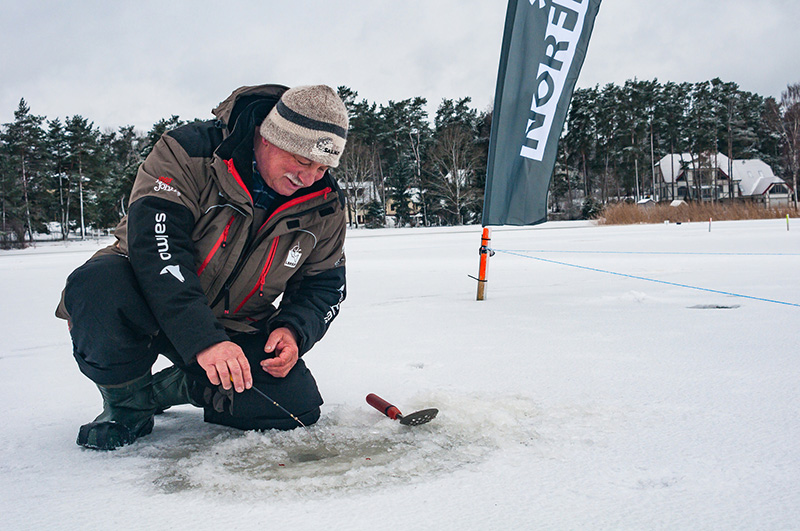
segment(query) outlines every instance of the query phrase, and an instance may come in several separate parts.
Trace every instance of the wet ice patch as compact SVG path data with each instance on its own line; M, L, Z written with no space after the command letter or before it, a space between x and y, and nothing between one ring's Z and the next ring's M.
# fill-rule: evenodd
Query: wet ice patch
M538 408L528 399L517 397L485 397L432 394L409 404L409 409L434 405L440 409L440 415L430 423L419 426L403 426L371 409L340 406L325 414L320 422L305 430L257 432L240 432L207 425L201 430L191 428L193 436L177 435L159 438L144 438L129 451L151 461L149 482L162 492L200 491L210 494L244 497L315 495L422 481L482 462L494 451L512 445L528 445L538 437L534 428ZM192 423L184 422L186 429L199 420L193 417Z
M741 306L738 304L724 305L714 304L698 304L687 308L692 309L735 309Z
M633 302L638 303L642 303L646 302L651 299L646 293L638 291L630 291L620 296L621 300Z

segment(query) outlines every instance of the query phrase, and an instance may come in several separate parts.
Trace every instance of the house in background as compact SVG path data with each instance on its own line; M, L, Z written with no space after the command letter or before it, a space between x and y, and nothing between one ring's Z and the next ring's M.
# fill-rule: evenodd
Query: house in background
M791 190L787 183L775 175L769 165L758 159L742 160L732 160L722 153L705 153L693 157L691 154L668 154L657 163L657 196L660 201L689 200L700 201L713 201L737 199L745 199L771 206L789 205L791 195Z
M378 203L382 209L383 201L381 195L374 183L370 181L358 182L349 182L342 180L337 181L340 188L345 191L347 220L349 225L357 227L366 223L368 216L368 210L371 203ZM421 193L418 188L409 188L408 209L413 225L422 225L422 202ZM389 226L395 226L397 216L396 201L390 197L386 197L386 207L384 213L385 223Z

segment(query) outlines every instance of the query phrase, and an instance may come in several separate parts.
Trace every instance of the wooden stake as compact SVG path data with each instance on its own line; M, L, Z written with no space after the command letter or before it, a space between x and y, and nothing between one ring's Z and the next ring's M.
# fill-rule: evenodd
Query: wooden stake
M491 229L484 226L482 235L480 251L480 259L478 280L477 297L477 301L485 300L487 279L488 264L489 258L493 253L490 248L491 234Z

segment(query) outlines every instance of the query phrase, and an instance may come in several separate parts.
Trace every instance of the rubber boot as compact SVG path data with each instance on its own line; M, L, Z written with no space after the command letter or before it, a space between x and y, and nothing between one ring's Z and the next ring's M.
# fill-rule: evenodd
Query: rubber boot
M153 377L153 392L157 415L174 405L191 404L198 407L204 406L191 397L190 391L197 391L197 386L187 374L176 366L172 366L156 373Z
M131 443L140 437L151 433L154 425L153 417L156 407L153 396L152 375L148 374L126 383L113 386L98 386L103 398L103 411L92 423L81 426L76 443L87 448L101 450L112 450Z

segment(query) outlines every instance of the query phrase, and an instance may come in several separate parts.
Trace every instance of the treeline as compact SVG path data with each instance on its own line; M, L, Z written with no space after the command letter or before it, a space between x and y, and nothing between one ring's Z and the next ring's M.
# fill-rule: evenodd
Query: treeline
M551 200L567 197L566 203L574 212L574 197L584 197L584 213L610 201L654 196L655 164L668 153L689 153L695 156L705 153L722 153L733 159L762 159L796 191L800 156L800 84L790 85L779 100L740 90L737 84L715 79L699 83L682 83L629 80L623 86L609 85L575 91L559 149L558 164L551 187Z
M32 112L23 98L14 114L14 122L3 124L0 130L0 244L6 246L33 240L35 234L58 232L64 240L72 232L77 232L83 239L89 229L112 229L126 213L127 202L138 167L164 132L185 123L176 116L160 120L145 134L135 131L133 126L120 127L117 131L102 132L89 120L81 116L49 120Z
M632 80L620 86L614 84L575 91L561 143L549 199L551 214L567 218L590 216L605 203L653 194L653 163L669 153L718 151L734 158L760 158L772 166L795 190L800 158L800 84L789 86L780 101L740 90L736 84L718 80L682 84ZM348 145L336 174L346 193L351 224L368 226L403 225L451 225L477 222L481 214L492 110L473 109L470 98L443 99L432 118L428 115L426 98L416 97L380 105L360 98L354 89L338 87L352 117ZM160 120L145 134L128 125L115 131L102 131L82 115L50 120L34 114L23 98L14 114L14 121L0 127L0 239L19 242L32 239L34 234L57 230L64 239L73 231L84 237L90 228L112 228L125 213L128 197L138 167L163 132L186 123L177 116Z
M358 224L360 216L368 227L384 226L389 212L394 226L415 225L458 225L478 221L481 212L491 123L491 110L478 111L470 106L471 98L443 99L431 121L426 110L427 99L417 97L381 105L358 98L357 92L345 87L339 87L339 92L350 112L350 128L347 146L336 175L344 185L351 224Z
M655 196L655 164L668 153L712 153L716 150L736 159L760 158L766 162L796 190L800 156L800 84L789 86L780 101L740 90L737 84L714 80L698 83L682 83L630 80L623 84L575 90L559 147L559 154L550 189L549 215L569 219L592 216L607 203ZM462 224L480 220L492 113L469 108L470 99L442 100L431 123L425 112L426 99L415 98L380 106L358 98L353 90L339 88L351 111L350 141L339 174L347 184L348 196L353 211L365 211L367 225L383 225L384 204L397 209L396 221L400 224Z

